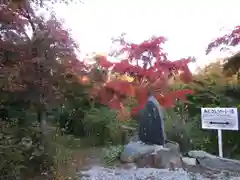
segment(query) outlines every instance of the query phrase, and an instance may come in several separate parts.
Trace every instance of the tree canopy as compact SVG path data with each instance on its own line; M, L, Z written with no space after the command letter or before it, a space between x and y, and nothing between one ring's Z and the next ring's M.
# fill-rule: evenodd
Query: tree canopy
M207 48L206 50L206 54L208 54L213 50L218 47L220 47L224 49L230 47L238 46L240 42L240 26L236 26L233 30L229 32L229 33L215 39L211 42L209 43ZM224 67L224 71L229 75L237 74L239 70L240 66L239 56L239 52L236 53L236 54L228 58L226 58L226 61Z

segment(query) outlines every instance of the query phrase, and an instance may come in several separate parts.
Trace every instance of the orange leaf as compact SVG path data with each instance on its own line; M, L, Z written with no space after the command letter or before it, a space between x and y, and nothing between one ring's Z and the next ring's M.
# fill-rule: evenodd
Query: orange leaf
M127 81L121 80L115 79L117 80L113 80L109 82L105 85L107 89L108 88L111 89L119 94L126 96L132 96L130 97L134 96L134 88L131 84L131 83Z
M86 76L78 76L78 80L80 84L85 85L89 85L90 83L90 79Z
M178 98L178 100L186 101L186 95L189 94L193 94L193 91L188 89L183 89L185 90L180 90L169 92L163 96L159 95L154 96L156 97L156 98L163 107L168 108L173 107L175 102Z

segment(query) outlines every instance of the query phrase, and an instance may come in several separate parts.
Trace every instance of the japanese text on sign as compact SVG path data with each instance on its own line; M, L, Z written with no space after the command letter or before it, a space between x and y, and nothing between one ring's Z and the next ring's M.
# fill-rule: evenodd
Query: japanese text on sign
M205 129L213 129L232 130L237 130L239 129L238 124L238 113L237 108L201 108L201 114L202 128Z

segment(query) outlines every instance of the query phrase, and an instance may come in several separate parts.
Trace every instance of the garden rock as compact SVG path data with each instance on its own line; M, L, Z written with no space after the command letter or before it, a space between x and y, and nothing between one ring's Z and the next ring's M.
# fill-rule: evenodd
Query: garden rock
M168 148L170 151L177 154L180 153L180 147L178 143L176 142L167 140L165 146L164 147Z
M183 157L182 160L184 165L191 166L196 166L197 164L196 158Z
M120 159L123 163L130 163L134 162L139 158L146 154L148 154L154 152L155 148L155 146L149 145L147 145L141 142L142 141L139 141L135 142L131 142L128 144L124 146L123 151L121 154Z
M179 168L183 167L183 163L181 157L178 144L174 142L170 142L166 143L165 147L160 146L156 145L149 145L145 144L140 141L136 142L130 142L129 144L125 145L122 154L121 153L120 160L124 163L131 163L135 162L138 167L143 167L162 168L160 169L166 168L170 168L172 169Z
M181 157L180 151L177 151L179 145L176 143L169 145L169 147L156 147L154 152L146 154L136 159L136 163L138 167L146 167L162 169L168 168L171 169L181 168L183 167L183 163Z
M215 158L218 156L215 156L204 151L200 150L193 150L188 152L188 156L194 158L202 158L206 157L211 158Z
M240 172L240 161L236 160L229 159L225 158L221 158L217 156L215 156L203 151L191 151L187 154L191 157L196 158L197 161L202 167L207 168L212 170L223 171L221 170L226 170L234 172Z
M133 136L129 138L129 142L136 142L140 141L138 135L139 134L134 134Z

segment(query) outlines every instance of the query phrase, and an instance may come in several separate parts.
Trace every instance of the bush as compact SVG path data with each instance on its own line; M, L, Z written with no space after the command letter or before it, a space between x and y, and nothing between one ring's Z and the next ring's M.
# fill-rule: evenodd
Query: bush
M123 144L125 136L125 132L121 129L121 125L128 125L132 126L132 121L119 121L116 117L117 115L115 111L111 110L110 110L106 107L102 107L98 109L94 108L93 108L87 113L85 117L84 122L85 131L87 132L89 138L90 137L94 137L97 141L95 145L101 145L112 144L110 145L119 144Z
M167 112L165 116L165 130L167 138L168 139L172 141L175 141L180 144L181 152L185 152L192 148L191 139L191 135L192 123L187 122L183 119L183 115L177 113L173 111L171 112Z
M13 179L20 176L21 174L22 169L26 167L23 166L25 157L24 156L24 147L19 143L20 139L16 136L18 130L16 127L16 122L8 122L10 123L5 122L1 122L0 143L1 144L0 149L0 157L1 161L0 170L0 179Z
M118 145L116 146L110 146L106 148L103 149L103 151L102 156L104 161L107 165L111 165L118 160L119 160L120 156L121 153L123 149L123 145Z
M52 175L53 160L52 155L48 154L47 145L42 138L38 124L32 124L32 126L24 128L19 127L16 121L11 121L6 122L2 122L1 126L0 139L0 160L1 158L0 172L1 176L0 179L16 179L20 178L25 179L29 177L40 176L44 174L50 176Z
M181 104L177 104L177 105L174 109L168 110L166 111L165 120L165 129L167 137L167 139L178 142L183 153L187 152L192 149L198 149L205 150L210 152L214 152L211 150L215 149L215 147L212 143L210 139L212 131L206 131L201 128L201 124L200 113L196 114L194 117L189 116L187 109L183 109L185 105Z
M178 89L183 87L194 90L194 94L188 96L188 101L185 105L181 104L177 104L173 109L167 111L166 120L166 129L168 138L176 141L180 143L182 149L201 149L213 154L218 154L218 149L217 130L203 130L201 126L201 120L200 115L201 111L201 107L238 107L239 101L239 83L236 77L226 77L222 71L221 63L217 62L210 65L201 70L198 74L194 75L194 81L188 85L184 85L179 82L174 84L172 88ZM237 137L239 136L239 132L229 131L224 131L223 134L224 157L236 157L239 153L240 142Z

